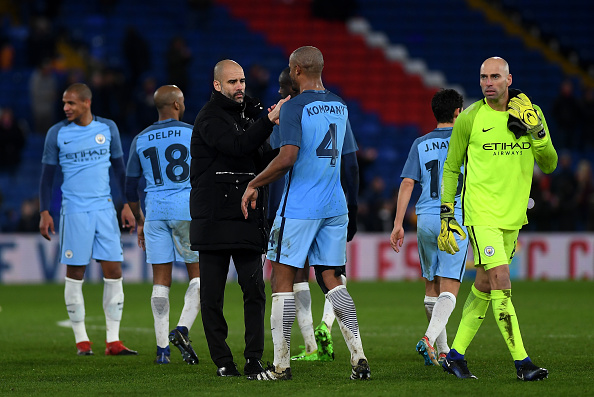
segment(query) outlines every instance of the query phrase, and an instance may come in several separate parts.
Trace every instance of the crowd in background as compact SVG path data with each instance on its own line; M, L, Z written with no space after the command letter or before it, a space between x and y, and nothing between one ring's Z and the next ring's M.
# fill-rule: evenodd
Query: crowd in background
M0 7L0 73L12 70L14 66L15 50L10 38L16 31L26 36L26 67L34 69L25 87L30 97L31 108L27 119L15 117L15 109L8 107L0 109L0 174L14 174L18 168L28 135L34 134L45 135L49 127L63 118L61 95L65 88L74 82L87 82L93 93L93 113L114 120L118 126L122 135L135 134L156 120L152 95L159 84L153 72L151 62L151 48L148 41L132 26L127 28L121 46L124 57L121 67L113 67L91 51L89 45L74 38L67 28L56 26L52 23L60 8L61 0L37 2L8 2ZM531 196L535 202L534 208L528 210L529 223L524 229L532 231L579 231L594 230L594 179L591 160L594 152L594 89L575 89L573 80L566 80L559 89L559 96L550 108L543 109L551 127L551 136L559 154L559 167L552 175L544 175L535 167ZM358 153L361 175L358 222L360 231L387 232L392 230L397 198L400 170L394 170L394 182L366 172L377 157L377 150L372 148L362 148ZM192 53L183 36L172 37L166 53L167 84L175 84L185 91L191 84L191 69ZM0 216L0 231L38 231L38 201L34 194L23 202L19 211L3 212ZM255 64L246 71L248 95L262 98L271 86L276 85L276 76L261 65ZM188 17L202 19L213 1L207 0L187 0L192 12ZM407 213L405 230L415 231L416 220L412 206ZM109 13L118 0L100 0L100 12ZM328 10L320 6L321 2L313 2L319 15L323 17ZM4 193L0 190L0 205ZM348 17L347 11L340 19Z

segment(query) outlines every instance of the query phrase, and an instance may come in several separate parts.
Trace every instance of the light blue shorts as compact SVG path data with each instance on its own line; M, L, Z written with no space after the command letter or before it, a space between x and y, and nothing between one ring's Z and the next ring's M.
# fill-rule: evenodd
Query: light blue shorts
M330 218L318 219L293 219L276 216L270 235L267 254L269 260L299 268L303 268L307 257L310 265L339 266L344 266L346 262L346 243L348 218L346 214Z
M91 260L123 262L123 252L120 237L120 230L115 209L111 208L99 210L60 215L60 238L61 264L84 266L89 264Z
M144 229L146 252L147 262L151 264L161 264L173 262L175 260L182 261L186 263L197 263L199 260L198 252L191 250L189 238L190 221L177 220L165 221L160 219L155 221L146 221L144 225Z
M426 214L422 214L417 217L417 235L419 255L423 277L432 282L435 276L443 277L461 281L465 272L469 238L465 225L461 227L467 234L466 239L460 240L459 236L455 234L457 244L460 251L452 255L438 249L437 244L437 238L440 232L441 222L439 215ZM456 215L457 222L462 226L462 220L461 216Z

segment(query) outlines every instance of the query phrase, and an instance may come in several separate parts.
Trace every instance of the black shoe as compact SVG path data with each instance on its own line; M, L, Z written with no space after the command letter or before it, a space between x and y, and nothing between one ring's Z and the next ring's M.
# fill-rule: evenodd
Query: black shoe
M287 368L280 372L276 372L275 366L269 363L268 364L267 368L259 373L246 376L248 380L270 381L279 380L291 380L292 378L291 368Z
M244 375L246 376L255 375L260 373L264 371L264 369L259 359L253 358L246 358L246 363L244 367Z
M234 362L228 362L223 366L218 368L217 371L217 376L225 377L240 376L242 374L238 371L236 366Z
M183 360L187 363L191 365L198 364L199 360L194 350L191 345L187 332L183 333L178 327L170 332L169 336L169 340L173 345L177 347L182 355Z
M541 368L537 366L530 361L521 365L517 370L517 379L524 381L535 381L544 379L548 377L548 370L544 368Z
M451 374L453 374L457 377L461 379L465 379L469 378L474 379L478 378L472 374L468 369L466 360L461 359L457 360L450 359L446 355L446 357L442 363L442 366L445 371Z
M357 365L352 366L352 372L350 378L352 380L369 380L370 378L370 369L368 363L366 359L360 359Z

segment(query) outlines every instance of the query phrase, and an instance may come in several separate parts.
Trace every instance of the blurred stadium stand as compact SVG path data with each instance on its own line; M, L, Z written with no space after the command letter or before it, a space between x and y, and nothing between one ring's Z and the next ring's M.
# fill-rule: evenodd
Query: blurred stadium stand
M126 71L122 42L127 27L132 25L149 44L151 56L151 69L148 73L160 84L167 84L166 51L172 36L181 35L191 49L190 86L185 93L187 107L185 121L192 123L198 111L210 96L213 65L222 58L232 58L242 65L247 74L250 66L258 64L270 72L270 80L262 99L266 106L277 101L276 77L287 64L287 56L297 47L309 44L319 47L324 54L326 62L324 81L328 88L342 96L348 102L351 124L361 148L377 148L378 158L365 169L367 180L378 174L385 179L387 196L400 184L399 175L413 140L432 129L435 123L430 107L430 98L439 86L459 88L468 99L481 97L477 70L484 59L496 55L504 57L510 64L515 86L530 94L548 115L562 80L570 78L580 83L579 77L566 75L559 64L552 62L539 50L528 48L521 36L508 34L502 25L491 22L486 13L470 1L360 0L355 18L346 23L313 18L309 0L262 0L255 2L240 0L215 0L204 18L189 8L188 0L127 0L111 1L113 7L105 12L101 0L62 0L53 22L54 29L65 28L73 39L87 45L90 68L100 65ZM575 0L565 0L561 14L555 1L502 0L499 4L501 10L512 10L521 16L514 23L538 24L541 32L574 49L582 60L592 60L592 42L594 26L586 19L594 14L594 3ZM0 72L0 107L13 106L16 116L32 125L27 85L32 69L25 57L28 29L26 16L20 14L20 24L10 20L8 12L2 17L1 33L13 45L15 54L12 68ZM23 155L23 160L15 175L0 172L1 212L18 211L23 200L37 195L43 136L30 133ZM127 131L125 126L120 126L124 149L127 154L131 138L139 131ZM553 129L554 123L549 114L547 120ZM61 83L65 83L66 76L61 74ZM0 222L0 231L7 228Z

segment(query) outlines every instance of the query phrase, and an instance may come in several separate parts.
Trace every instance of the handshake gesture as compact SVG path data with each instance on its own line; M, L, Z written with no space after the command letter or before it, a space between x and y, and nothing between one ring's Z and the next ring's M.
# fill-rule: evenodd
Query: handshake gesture
M509 113L508 120L508 127L515 135L517 139L524 135L529 134L531 135L533 139L543 139L546 135L542 121L542 120L538 113L534 108L531 102L524 93L520 93L510 98L508 105L507 112ZM509 93L513 95L513 91Z

